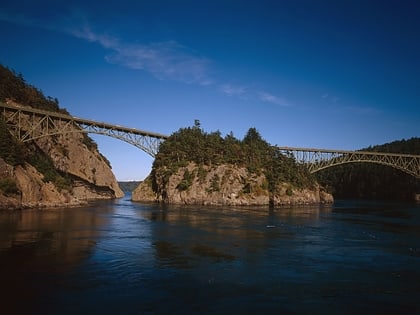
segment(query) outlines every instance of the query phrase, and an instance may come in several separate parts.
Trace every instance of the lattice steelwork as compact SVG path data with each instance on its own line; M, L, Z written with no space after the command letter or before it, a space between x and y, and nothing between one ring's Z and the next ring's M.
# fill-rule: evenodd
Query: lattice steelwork
M323 169L337 165L358 162L367 162L380 164L393 167L416 177L420 179L420 155L414 155L391 153L385 153L361 151L328 150L324 149L297 148L289 147L278 147L284 154L293 156L297 161L306 165L311 173L314 173Z
M157 154L160 143L164 141L168 136L161 134L126 127L74 117L66 114L41 110L15 104L8 104L0 103L0 107L3 118L12 134L20 141L25 142L42 137L73 132L79 132L100 134L116 138L129 143L144 151L153 157Z

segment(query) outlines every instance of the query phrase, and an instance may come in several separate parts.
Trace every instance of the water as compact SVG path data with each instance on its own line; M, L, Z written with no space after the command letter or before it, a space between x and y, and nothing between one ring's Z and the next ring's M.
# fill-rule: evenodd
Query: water
M355 201L338 201L332 206L297 207L274 210L260 208L166 207L133 203L127 197L119 200L96 203L87 207L67 209L10 211L0 212L0 256L1 304L2 314L287 314L420 314L420 204Z

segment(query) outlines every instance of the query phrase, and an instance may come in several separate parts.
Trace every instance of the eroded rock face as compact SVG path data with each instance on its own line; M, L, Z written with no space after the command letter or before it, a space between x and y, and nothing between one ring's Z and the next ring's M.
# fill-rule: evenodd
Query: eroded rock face
M13 166L8 164L0 157L0 181L3 180L3 191L0 186L0 209L11 208L43 207L77 205L93 199L105 199L118 198L124 195L119 186L108 162L98 151L94 146L88 147L85 136L76 129L72 132L36 139L31 145L37 148L50 157L56 170L72 179L70 187L58 187L57 184L46 180L43 174L38 171L34 166L26 162L22 165Z
M246 168L229 165L220 165L212 167L206 166L198 166L192 162L188 166L179 168L177 172L168 177L166 169L156 170L154 176L150 176L132 192L132 201L149 202L161 202L171 204L229 205L246 205L250 206L265 205L276 206L294 204L305 204L333 202L332 195L322 192L318 186L311 189L297 189L286 183L279 185L274 194L269 194L267 181L263 173L259 174L249 173ZM151 188L153 184L155 191Z
M104 196L104 192L108 187L110 191L108 195L109 198L119 198L124 195L117 182L109 164L97 150L91 150L83 143L84 135L80 133L69 133L61 135L56 135L54 138L46 137L36 140L38 146L45 153L52 158L53 163L58 170L65 173L70 174L78 179L77 183L73 189L73 193L76 198L85 199L102 199Z

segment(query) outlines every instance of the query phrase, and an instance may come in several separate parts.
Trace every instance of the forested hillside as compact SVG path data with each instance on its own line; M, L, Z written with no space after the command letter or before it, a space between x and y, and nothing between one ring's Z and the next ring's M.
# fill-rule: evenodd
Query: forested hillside
M296 163L293 158L287 157L281 153L277 148L272 146L262 138L258 131L254 128L250 128L245 136L242 140L235 138L232 134L222 137L220 132L216 132L208 133L202 130L198 122L194 127L182 128L170 136L161 146L154 162L152 171L162 167L169 167L168 172L175 173L178 167L185 166L190 162L194 162L198 165L203 165L214 166L224 164L231 164L247 168L250 173L264 172L268 182L268 189L273 190L275 186L282 182L288 182L299 188L310 187L315 184L315 179L306 168Z
M22 74L18 74L6 67L0 64L0 101L3 102L11 101L40 109L54 111L58 111L64 113L68 112L64 109L60 109L58 100L59 99L45 96L42 91L26 82Z
M201 129L199 121L195 121L195 126L181 129L171 135L160 147L152 167L152 171L148 178L132 193L132 200L137 201L160 202L174 204L185 204L267 206L275 207L284 205L332 202L332 196L324 192L319 186L315 178L304 166L300 165L291 157L283 155L277 148L272 146L262 138L255 128L250 128L243 139L237 139L231 134L223 137L219 131L208 133Z
M413 195L420 192L420 181L412 176L396 169L381 165L370 163L353 163L330 168L320 172L316 175L320 183L327 187L333 194L335 198L355 198L378 199L405 199L409 200L413 199ZM420 138L415 137L407 140L401 140L381 145L377 145L362 149L364 151L413 154L420 155Z

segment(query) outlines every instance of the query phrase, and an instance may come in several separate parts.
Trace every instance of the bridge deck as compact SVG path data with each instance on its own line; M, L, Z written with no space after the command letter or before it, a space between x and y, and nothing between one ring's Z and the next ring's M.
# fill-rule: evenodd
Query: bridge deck
M34 114L42 116L47 116L60 119L63 121L71 121L75 122L79 124L86 125L98 126L102 128L109 129L122 132L126 132L139 135L162 139L166 139L169 137L163 134L142 130L140 129L124 127L122 126L104 122L100 122L92 120L81 118L76 117L69 115L57 112L47 111L25 106L7 104L0 102L0 108L7 109L15 111L20 111L27 114Z
M333 149L329 149L307 148L285 147L283 146L275 146L279 149L283 151L288 151L293 152L291 151L312 152L327 153L348 154L354 153L370 155L385 156L394 156L405 157L420 158L420 155L406 154L387 152L365 151L337 150Z

